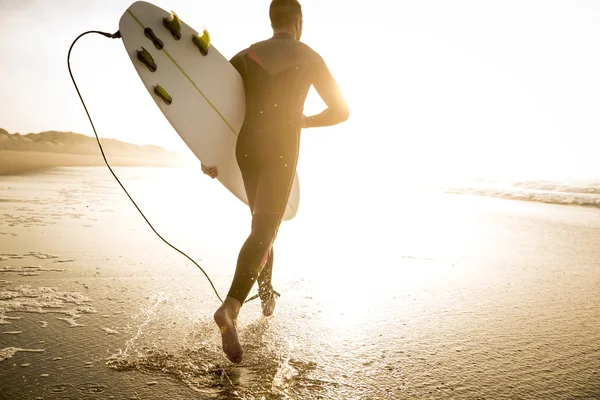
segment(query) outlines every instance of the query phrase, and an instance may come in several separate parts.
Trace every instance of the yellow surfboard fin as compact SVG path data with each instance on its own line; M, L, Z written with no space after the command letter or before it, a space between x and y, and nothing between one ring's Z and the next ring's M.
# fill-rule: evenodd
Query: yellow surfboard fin
M205 56L208 54L208 51L210 47L210 36L207 30L205 28L204 31L202 35L201 36L198 34L194 35L192 39L194 44L198 47L201 53Z
M179 40L181 37L181 29L182 25L180 20L178 16L172 10L170 16L171 17L163 18L163 24L167 30L169 30L175 40Z
M151 72L155 72L157 70L157 66L149 52L143 47L142 46L142 50L138 50L137 52L137 56L138 60L139 60L146 65Z
M155 85L154 88L154 93L158 96L168 105L172 104L172 98L168 93L163 87L159 85Z

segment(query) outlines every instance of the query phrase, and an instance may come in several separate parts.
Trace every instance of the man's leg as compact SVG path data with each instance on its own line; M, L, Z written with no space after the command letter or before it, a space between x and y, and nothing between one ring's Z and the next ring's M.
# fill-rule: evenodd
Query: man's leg
M241 307L261 272L262 262L276 237L282 215L275 213L258 213L253 215L251 232L241 249L238 258L235 274L227 297L221 306L214 314L214 318L221 332L223 349L230 361L236 363L241 362L243 351L237 333L236 321Z
M264 316L271 316L274 311L276 303L276 299L272 284L272 274L274 254L273 246L271 247L265 264L258 277L258 291L261 301L262 311Z
M271 172L266 177L262 176L260 190L256 192L257 194L256 200L257 208L254 212L260 212L264 210L274 211L279 215L280 219L278 223L278 228L285 212L292 186L297 158L297 148L293 152L289 151L282 151L283 155L270 160L268 164L268 170ZM272 285L272 274L274 254L272 245L263 262L264 266L258 278L259 289L258 290L261 301L262 311L264 316L271 316L274 311L278 294L275 294Z
M264 265L258 277L259 293L261 296L270 294L267 292L272 291L272 274L274 254L273 247L269 251L268 256Z
M214 314L214 319L220 331L222 338L222 347L229 360L235 363L241 362L243 351L237 333L237 320L242 304L239 300L228 296ZM251 214L254 212L255 198L258 187L261 168L254 153L248 150L244 143L238 141L236 148L236 156L238 164L240 168ZM243 135L240 133L238 140Z
M249 156L252 152L246 152L238 147L236 154L242 174L252 213L252 227L251 232L240 251L233 281L227 297L221 306L214 314L214 318L221 332L223 349L229 359L236 363L241 362L243 351L238 337L236 321L242 306L259 275L263 266L265 257L272 246L276 236L284 213L291 188L297 160L297 148L295 155L286 157L282 156L270 160L254 161ZM265 282L270 281L271 272L265 274ZM267 262L272 269L272 258L271 263Z
M262 262L276 237L281 219L281 215L274 213L258 213L253 215L252 228L250 235L244 244L239 254L236 270L228 296L236 299L243 304L254 284L261 272Z

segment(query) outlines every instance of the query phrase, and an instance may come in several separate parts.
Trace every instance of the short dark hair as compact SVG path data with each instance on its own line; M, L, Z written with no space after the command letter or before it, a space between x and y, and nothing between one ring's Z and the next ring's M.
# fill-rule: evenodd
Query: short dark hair
M269 13L272 27L276 29L278 28L282 28L294 23L298 18L302 18L302 9L300 3L296 0L273 0L271 3Z

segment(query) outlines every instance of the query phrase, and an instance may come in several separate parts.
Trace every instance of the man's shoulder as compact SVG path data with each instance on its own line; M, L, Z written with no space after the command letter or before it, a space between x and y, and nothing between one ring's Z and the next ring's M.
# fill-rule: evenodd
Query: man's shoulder
M235 58L239 58L243 57L248 54L249 51L253 48L255 48L269 42L269 39L265 39L251 44L247 47L241 50L232 57L231 60Z
M231 57L230 61L234 61L232 60L242 57L248 52L249 48L250 47L248 47L244 49L235 54L233 57Z
M304 42L298 41L298 44L302 50L307 56L312 61L319 62L323 62L323 59L319 53L310 46Z
M284 47L290 46L291 52L284 52L290 55L294 54L297 56L301 56L306 62L313 62L324 63L324 61L320 54L310 46L302 41L293 41L279 42L282 43L286 43ZM253 43L240 51L232 57L230 61L242 58L248 54L251 50L258 51L266 48L272 51L273 41L272 39L267 39Z
M304 42L300 41L296 41L297 44L301 47L307 51L308 51L317 55L318 55L318 52L314 50L311 46Z

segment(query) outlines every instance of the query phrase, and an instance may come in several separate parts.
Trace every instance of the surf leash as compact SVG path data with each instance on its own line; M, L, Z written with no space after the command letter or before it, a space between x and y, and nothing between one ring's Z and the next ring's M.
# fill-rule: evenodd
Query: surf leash
M160 239L170 247L185 257L200 269L210 284L219 301L223 302L212 281L204 269L195 261L189 256L166 240L159 234L128 192L115 173L109 163L105 155L103 148L92 119L74 78L71 68L70 61L71 52L76 42L82 37L88 34L94 33L102 35L108 38L117 39L121 38L121 35L119 31L113 34L100 31L88 31L81 34L74 40L69 49L67 60L69 73L92 127L104 161L111 173L135 207L152 230ZM247 302L256 297L256 296L246 301Z

